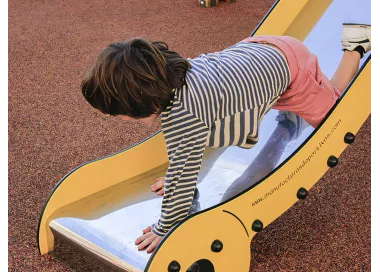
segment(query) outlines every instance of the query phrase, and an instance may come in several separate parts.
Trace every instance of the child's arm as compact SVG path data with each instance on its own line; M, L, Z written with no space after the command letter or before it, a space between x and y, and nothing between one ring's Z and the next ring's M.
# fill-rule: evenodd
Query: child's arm
M186 217L191 206L204 151L208 135L208 129L206 125L192 114L187 112L171 122L170 126L163 129L166 141L170 165L167 172L165 180L165 191L162 203L161 218L158 223L153 226L152 232L159 236L163 236L177 223Z

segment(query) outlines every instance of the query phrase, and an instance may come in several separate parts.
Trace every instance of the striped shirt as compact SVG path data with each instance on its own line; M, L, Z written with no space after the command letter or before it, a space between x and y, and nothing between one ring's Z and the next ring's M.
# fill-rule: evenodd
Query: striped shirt
M161 120L162 129L166 143L169 161L169 167L166 174L160 221L154 225L152 230L155 234L163 236L177 223L187 216L193 199L205 147L215 147L238 146L244 148L251 148L259 141L259 125L265 114L269 111L289 85L290 79L290 72L285 58L274 48L261 44L246 42L241 42L220 52L205 54L193 59L188 59L192 67L186 74L185 80L186 84L181 88L174 90L174 98L162 113Z

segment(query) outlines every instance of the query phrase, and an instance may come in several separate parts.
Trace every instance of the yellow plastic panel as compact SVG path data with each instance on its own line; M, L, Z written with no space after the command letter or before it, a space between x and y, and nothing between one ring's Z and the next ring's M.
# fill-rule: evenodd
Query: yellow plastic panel
M339 157L347 145L344 141L344 137L347 132L356 133L369 115L371 110L370 100L371 62L369 61L365 68L327 120L323 124L300 150L274 173L257 186L236 198L224 204L202 213L189 218L176 227L166 238L145 271L164 271L173 260L177 261L185 271L191 264L200 259L207 259L212 262L216 271L248 271L250 259L249 249L251 240L256 233L251 228L253 222L258 219L266 226L272 222L298 201L297 192L301 187L309 190L324 174L328 170L327 161L331 155ZM210 248L212 243L216 239L220 240L224 246L222 252L218 253L212 252Z
M168 160L165 142L162 133L160 132L143 142L137 145L115 155L86 164L68 174L56 187L49 199L41 216L38 237L40 253L44 254L52 250L54 246L54 238L49 228L50 221L60 217L64 217L97 218L106 212L116 208L121 205L129 205L142 200L144 196L141 192L145 191L144 184L141 180L147 180L151 183L152 179L146 178L153 175L156 177L167 169ZM116 194L110 194L110 192L115 192L115 186L119 189ZM149 154L154 154L154 156L149 156ZM127 191L128 198L125 197Z

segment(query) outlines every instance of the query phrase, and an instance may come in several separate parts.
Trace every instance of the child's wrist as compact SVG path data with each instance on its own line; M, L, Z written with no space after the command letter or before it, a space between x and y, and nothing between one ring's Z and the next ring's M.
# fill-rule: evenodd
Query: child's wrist
M155 224L153 224L152 227L152 233L154 233L156 235L161 237L165 236L166 233L162 231L158 228L157 229L157 225Z

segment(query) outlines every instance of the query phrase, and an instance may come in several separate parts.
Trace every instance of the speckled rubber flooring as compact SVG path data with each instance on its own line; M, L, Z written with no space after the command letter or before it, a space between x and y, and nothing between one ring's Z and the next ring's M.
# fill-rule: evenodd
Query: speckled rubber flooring
M108 267L97 261L82 255L80 251L58 240L54 252L44 256L39 256L36 241L36 231L41 210L55 184L67 173L79 164L116 152L147 137L159 129L159 122L150 128L104 116L87 105L80 93L81 78L100 50L111 42L137 36L142 36L167 42L169 46L186 57L194 57L202 53L218 51L239 41L248 36L274 2L274 0L240 0L236 3L223 3L217 8L203 9L196 6L196 0L167 1L163 0L65 1L31 1L9 0L9 224L9 271L109 271ZM254 238L252 245L252 271L370 271L370 239L371 235L370 210L370 161L371 124L369 119L361 129L354 144L345 151L338 166L327 173L311 191L307 200L298 203Z

